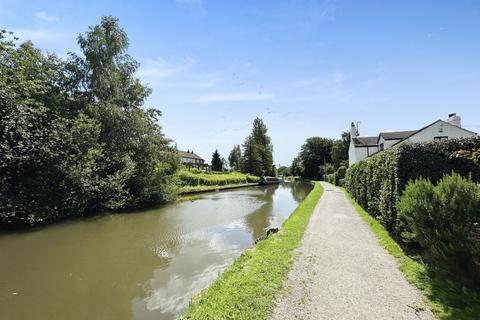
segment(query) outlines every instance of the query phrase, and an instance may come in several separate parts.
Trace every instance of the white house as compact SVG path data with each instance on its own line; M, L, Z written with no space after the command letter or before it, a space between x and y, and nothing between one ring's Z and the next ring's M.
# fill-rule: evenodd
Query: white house
M354 123L351 124L351 139L349 151L349 164L351 165L373 155L386 149L405 143L412 143L434 141L438 141L476 136L477 134L461 127L461 117L454 113L449 115L448 121L438 120L418 130L391 132L381 132L378 136L364 137L359 137L358 129Z

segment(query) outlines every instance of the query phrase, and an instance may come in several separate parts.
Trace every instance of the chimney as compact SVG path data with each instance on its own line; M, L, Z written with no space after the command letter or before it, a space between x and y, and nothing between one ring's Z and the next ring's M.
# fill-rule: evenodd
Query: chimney
M352 122L351 125L351 132L350 130L351 139L356 138L358 135L358 131L354 122Z
M461 127L461 117L459 116L455 113L450 113L452 114L449 114L447 122L452 125L459 127Z

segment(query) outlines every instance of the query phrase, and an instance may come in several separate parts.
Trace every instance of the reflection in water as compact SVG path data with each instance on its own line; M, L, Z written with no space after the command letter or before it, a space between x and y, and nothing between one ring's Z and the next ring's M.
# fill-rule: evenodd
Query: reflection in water
M187 306L191 296L205 288L246 248L265 233L266 229L279 226L312 188L303 183L286 185L249 188L217 193L204 194L192 201L183 201L139 213L109 215L66 222L24 233L0 234L0 314L2 319L173 319Z

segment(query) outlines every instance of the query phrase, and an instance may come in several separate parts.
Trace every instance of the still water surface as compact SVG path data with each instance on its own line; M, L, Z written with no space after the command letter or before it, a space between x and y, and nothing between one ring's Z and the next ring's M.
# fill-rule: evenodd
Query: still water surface
M208 286L227 266L269 228L280 226L311 189L310 185L298 183L277 186L257 187L207 194L154 209L140 212L107 215L70 221L23 233L0 234L0 319L142 319L171 320L184 310L192 296Z

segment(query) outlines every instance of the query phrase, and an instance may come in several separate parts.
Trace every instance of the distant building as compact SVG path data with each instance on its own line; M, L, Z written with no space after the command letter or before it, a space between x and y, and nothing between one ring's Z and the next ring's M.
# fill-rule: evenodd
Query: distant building
M461 127L461 117L454 113L451 113L447 121L438 120L418 130L391 132L381 132L378 136L364 137L359 137L358 129L354 122L351 125L351 139L349 151L349 164L351 165L382 151L401 144L410 142L413 143L419 142L438 141L449 139L464 138L478 135Z
M203 168L208 167L208 164L205 164L205 160L198 155L193 152L193 150L191 151L187 150L189 151L178 151L178 152L181 157L181 162L186 166L190 167Z

